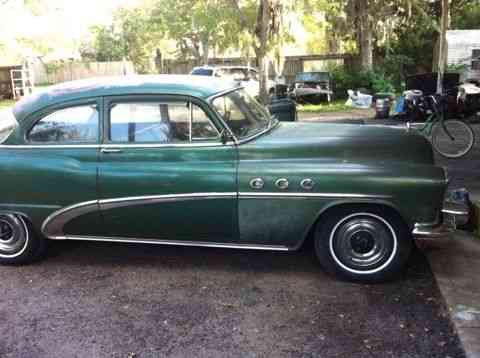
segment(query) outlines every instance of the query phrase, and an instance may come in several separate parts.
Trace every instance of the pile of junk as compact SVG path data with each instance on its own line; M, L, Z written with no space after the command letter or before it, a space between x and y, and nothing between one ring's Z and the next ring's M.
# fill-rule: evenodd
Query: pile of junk
M437 84L437 73L427 73L408 76L406 79L406 89L400 97L395 98L394 94L388 93L378 93L374 95L370 95L359 91L348 91L349 98L346 104L358 108L370 108L373 104L376 114L376 118L383 119L387 118L413 122L424 122L433 109L428 97L436 94ZM460 83L460 75L455 73L449 73L444 75L443 84L444 92L447 96L446 112L447 118L456 118L475 119L480 120L480 80L470 79ZM395 113L390 115L393 107Z

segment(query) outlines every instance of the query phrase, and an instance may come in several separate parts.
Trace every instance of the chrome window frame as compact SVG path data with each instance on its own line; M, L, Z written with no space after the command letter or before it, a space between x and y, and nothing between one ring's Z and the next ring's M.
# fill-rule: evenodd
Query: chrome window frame
M115 96L105 96L103 108L103 133L102 142L99 148L153 148L176 147L215 147L224 145L221 141L221 131L219 127L223 128L225 124L217 118L217 114L209 103L205 103L198 98L186 95L154 94L127 94ZM150 103L164 103L181 102L188 103L190 108L189 132L189 141L181 143L166 143L144 142L133 143L123 142L114 142L109 139L110 113L110 107L112 103ZM217 132L218 136L214 139L210 139L203 141L199 140L196 142L191 136L192 114L193 108L191 105L192 103L205 113L211 124ZM206 107L216 116L214 121L211 115L203 108Z
M28 123L23 131L22 138L24 144L12 145L5 146L9 148L68 148L92 148L100 146L103 135L103 112L102 114L103 97L89 97L91 98L77 99L43 108L29 115L25 122ZM98 113L98 135L95 143L91 142L72 142L68 143L62 142L34 142L29 140L28 136L36 124L42 120L55 112L75 107L88 106L90 105L95 107Z
M226 129L236 145L240 145L251 141L256 138L261 136L279 125L279 121L274 125L270 127L265 128L265 129L246 138L240 139L234 134L219 112L218 112L213 103L214 99L221 97L238 90L245 89L242 85L238 87L232 88L228 90L217 93L207 98L208 103L219 119L224 127Z

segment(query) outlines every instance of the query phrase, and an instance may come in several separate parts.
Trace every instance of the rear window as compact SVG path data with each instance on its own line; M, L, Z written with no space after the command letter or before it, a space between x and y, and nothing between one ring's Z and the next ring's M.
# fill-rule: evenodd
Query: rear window
M213 70L212 69L196 68L198 69L194 69L191 73L191 75L197 75L208 76L212 76L213 72Z
M0 143L3 143L10 135L15 129L18 125L18 124L13 113L11 108L8 109L0 110Z

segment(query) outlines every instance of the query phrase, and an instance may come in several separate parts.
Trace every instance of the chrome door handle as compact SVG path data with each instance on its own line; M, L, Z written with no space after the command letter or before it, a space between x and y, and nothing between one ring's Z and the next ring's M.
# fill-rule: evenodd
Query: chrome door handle
M122 153L123 151L122 149L108 148L101 148L101 152L104 153Z

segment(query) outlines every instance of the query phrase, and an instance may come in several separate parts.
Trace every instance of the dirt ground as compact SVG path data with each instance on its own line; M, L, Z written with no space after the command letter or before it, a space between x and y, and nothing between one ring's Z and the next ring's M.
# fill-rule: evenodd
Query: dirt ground
M0 267L2 282L0 290L0 358L83 357L419 357L464 357L445 311L443 302L424 256L416 252L404 276L393 283L371 286L341 282L324 274L308 249L295 253L279 253L119 244L72 242L56 242L51 245L49 258L36 264L22 267Z

